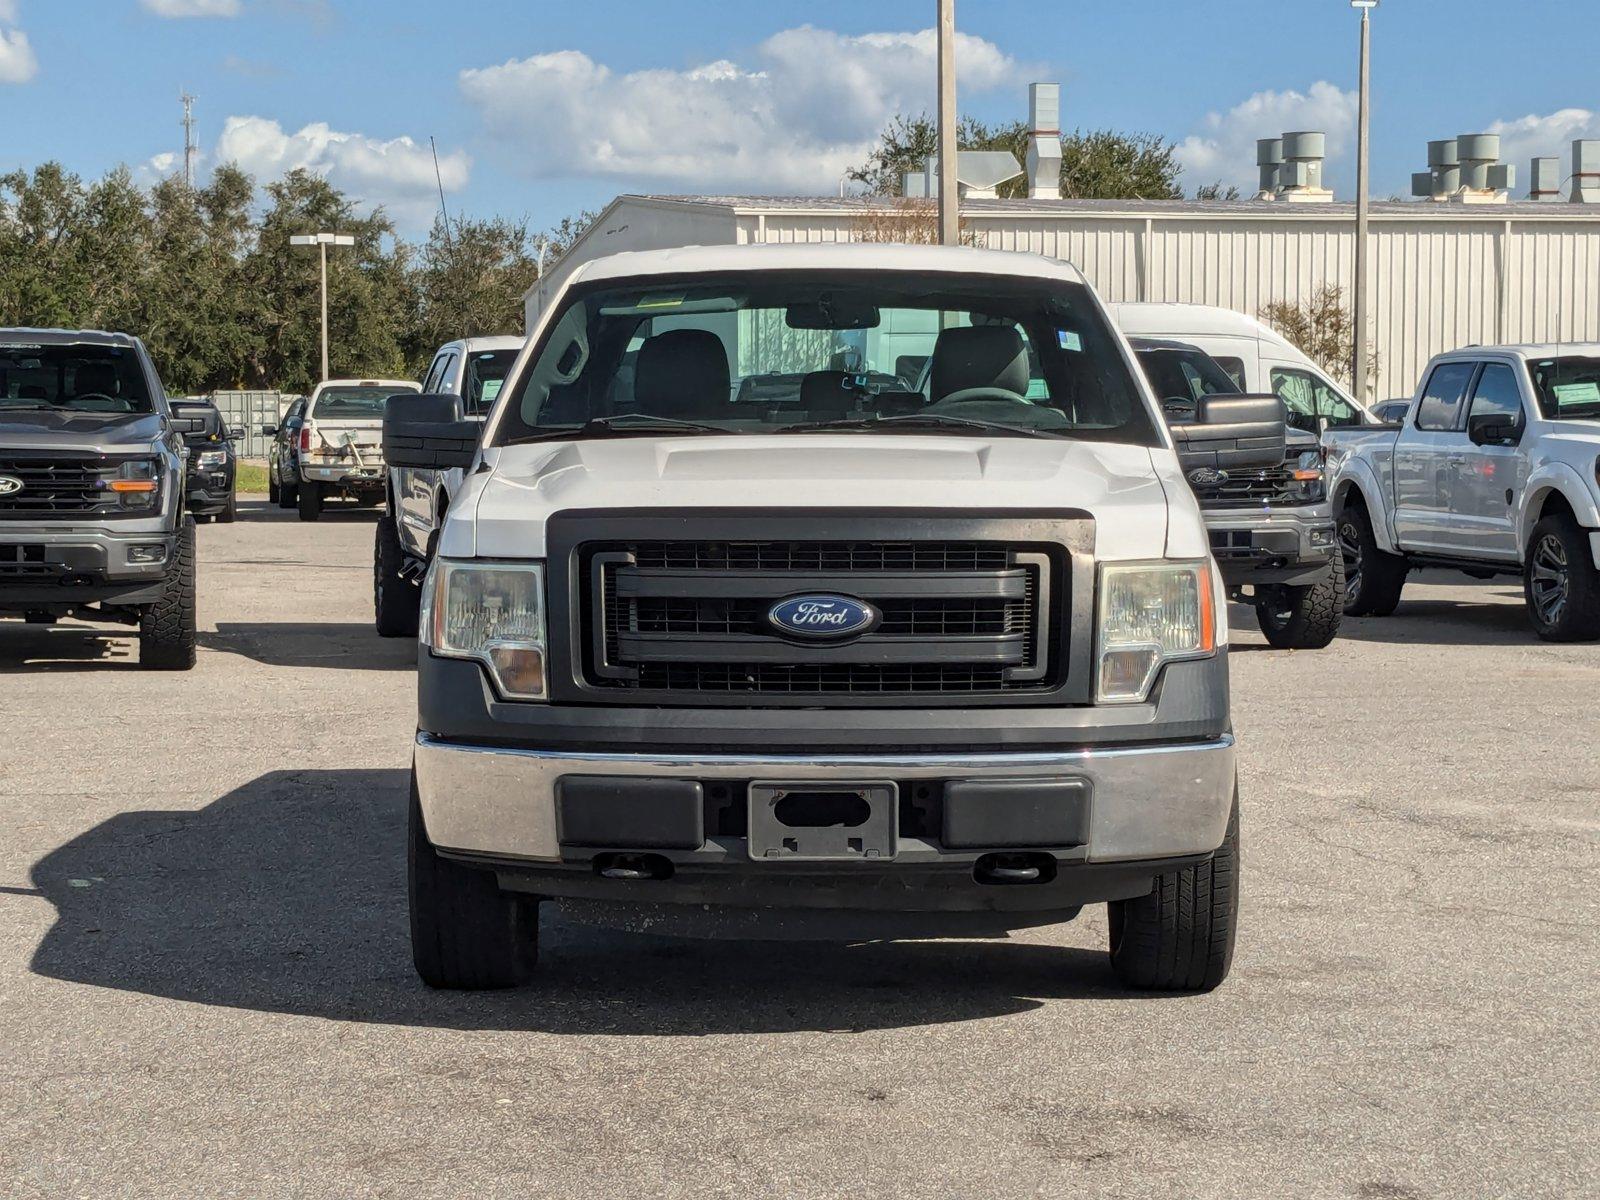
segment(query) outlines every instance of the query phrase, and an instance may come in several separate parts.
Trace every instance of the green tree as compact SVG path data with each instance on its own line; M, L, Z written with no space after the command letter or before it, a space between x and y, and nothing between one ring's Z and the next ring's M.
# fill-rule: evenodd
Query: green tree
M523 322L522 296L537 279L537 263L531 248L527 221L459 219L447 226L441 218L435 224L417 259L414 278L418 306L412 360L416 363L440 344L458 338L521 332Z
M1068 198L1099 199L1182 199L1175 145L1156 135L1102 130L1079 131L1062 136L1061 196ZM928 158L937 154L937 126L928 113L909 116L892 117L866 162L848 172L848 177L864 186L869 195L901 196L903 175L923 169ZM965 116L956 130L958 146L964 150L1003 150L1011 152L1021 166L1026 160L1028 127L1021 121L990 125ZM1026 182L1019 178L1002 185L998 194L1007 198L1026 195Z
M1352 379L1356 329L1353 312L1345 302L1341 286L1326 283L1316 289L1304 303L1283 301L1267 304L1258 315L1320 366L1347 386ZM1380 368L1376 348L1369 342L1369 384L1376 380Z

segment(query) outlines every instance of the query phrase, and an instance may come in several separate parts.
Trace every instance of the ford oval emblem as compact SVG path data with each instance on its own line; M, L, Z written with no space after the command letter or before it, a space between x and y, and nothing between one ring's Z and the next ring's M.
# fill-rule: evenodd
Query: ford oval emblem
M1209 467L1200 467L1188 472L1188 479L1193 486L1202 487L1216 486L1227 482L1229 478L1228 472Z
M815 594L795 596L778 602L768 610L768 620L778 630L788 636L806 639L837 640L866 633L878 624L880 615L876 608L866 602L838 595Z
M13 495L23 490L24 484L21 479L7 475L0 475L0 497Z

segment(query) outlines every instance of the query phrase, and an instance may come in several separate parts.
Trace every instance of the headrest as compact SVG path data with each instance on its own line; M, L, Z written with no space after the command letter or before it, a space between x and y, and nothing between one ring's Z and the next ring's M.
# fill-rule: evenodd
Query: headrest
M850 375L837 369L808 372L802 379L799 394L799 405L808 414L815 417L842 416L854 410L855 394L845 386Z
M726 349L720 338L706 330L682 329L665 331L646 340L639 350L635 370L634 394L638 412L679 418L719 416L729 403L730 373Z
M95 394L115 397L119 394L120 386L119 376L115 365L109 362L94 361L79 364L76 370L74 387L76 396Z
M932 357L930 391L932 401L936 402L954 393L975 388L1000 388L1022 397L1028 390L1030 374L1026 350L1020 332L1011 324L946 328L938 334Z

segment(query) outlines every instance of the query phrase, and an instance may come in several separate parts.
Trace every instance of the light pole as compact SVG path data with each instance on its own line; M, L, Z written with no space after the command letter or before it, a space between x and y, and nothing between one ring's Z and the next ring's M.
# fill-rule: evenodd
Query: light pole
M1359 100L1358 125L1354 318L1355 334L1352 389L1357 402L1366 403L1369 371L1367 342L1368 326L1368 228L1370 83L1369 78L1370 44L1370 12L1380 0L1351 0L1352 7L1359 9L1361 14L1360 31Z
M937 39L938 59L939 243L943 245L958 245L960 241L957 166L955 48L954 0L939 0Z
M342 247L355 246L354 236L325 232L310 235L293 235L290 239L291 246L306 249L317 247L320 259L321 319L321 379L329 379L329 335L327 269L327 251L329 246Z

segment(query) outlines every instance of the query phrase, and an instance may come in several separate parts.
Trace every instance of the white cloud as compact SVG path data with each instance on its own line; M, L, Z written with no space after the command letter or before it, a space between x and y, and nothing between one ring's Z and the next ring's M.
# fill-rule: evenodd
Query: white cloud
M0 27L0 84L20 84L30 82L38 73L38 63L27 34L20 29ZM19 6L16 0L0 0L0 26L14 26L19 18Z
M18 0L0 0L0 23L11 24L16 24L18 20L19 6Z
M232 17L240 15L242 8L241 0L140 0L142 8L156 16L166 18L219 17Z
M1236 186L1246 195L1254 194L1258 180L1255 145L1257 138L1276 137L1287 131L1320 130L1326 134L1328 160L1334 164L1346 154L1352 142L1358 110L1358 95L1325 81L1317 81L1304 93L1292 90L1258 92L1225 113L1209 112L1199 133L1188 136L1177 146L1177 158L1184 168L1186 184L1192 187L1217 181ZM1331 187L1337 171L1325 169L1325 184Z
M1494 121L1485 132L1500 134L1501 140L1501 161L1516 165L1519 191L1525 192L1530 182L1527 176L1531 158L1555 156L1560 160L1561 179L1566 180L1571 170L1571 143L1575 138L1600 139L1600 112L1577 108L1567 108L1543 116L1531 114L1514 120Z
M847 35L808 26L779 32L760 45L751 66L720 60L686 70L652 69L620 74L576 50L557 51L461 73L460 86L465 98L480 110L489 134L512 149L526 172L535 176L585 175L705 189L785 190L814 193L832 191L845 169L862 162L891 114L933 108L936 72L936 42L933 30ZM1027 70L986 40L959 34L957 52L963 94L1019 85Z
M220 163L233 162L257 178L276 178L302 168L324 177L366 208L382 205L401 224L426 224L438 202L432 150L405 136L386 141L355 133L335 131L324 123L311 124L291 134L276 121L256 116L232 116L227 119L212 159ZM446 192L459 192L467 186L472 161L464 151L440 153L439 169Z

